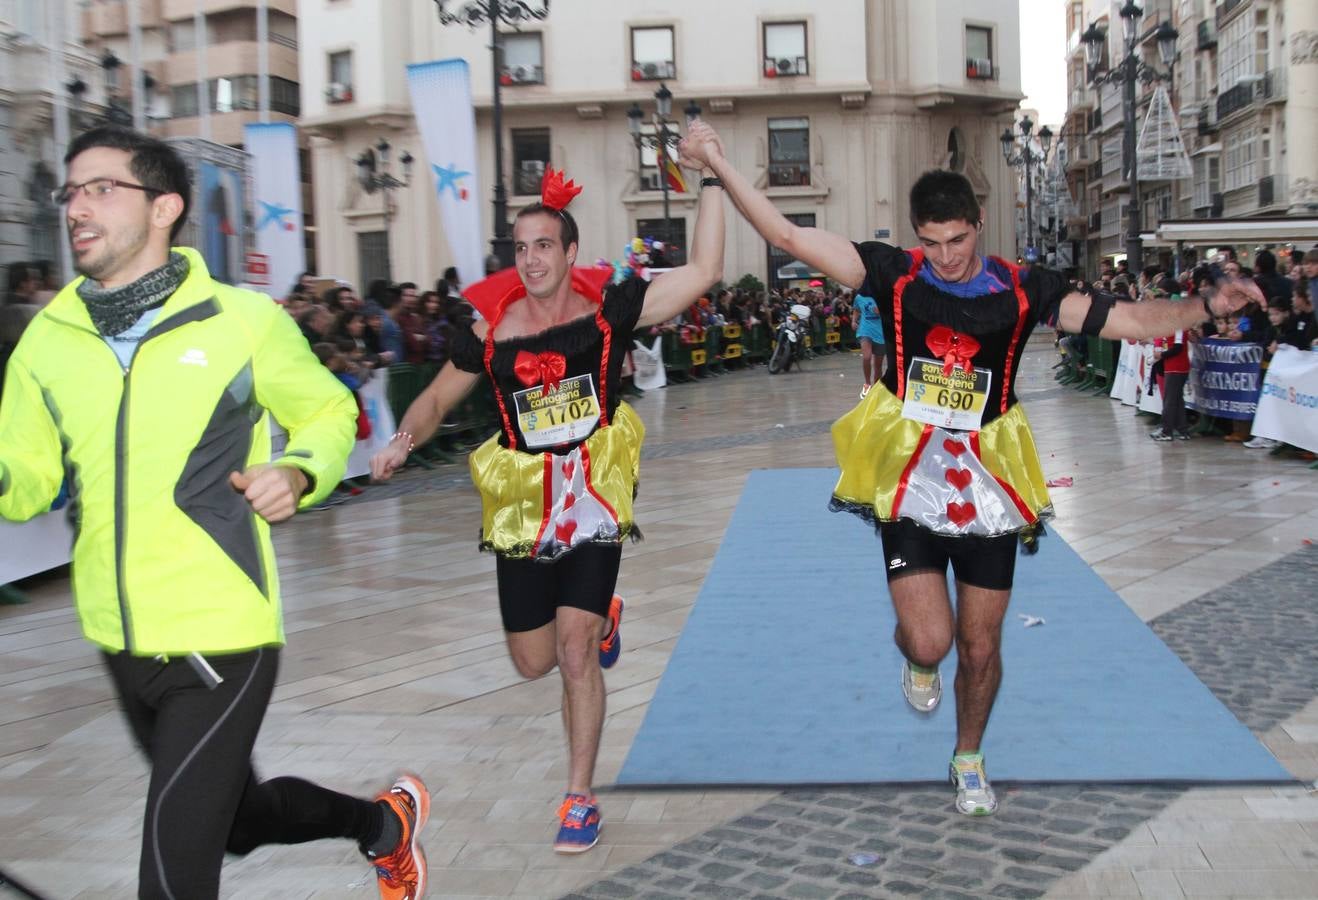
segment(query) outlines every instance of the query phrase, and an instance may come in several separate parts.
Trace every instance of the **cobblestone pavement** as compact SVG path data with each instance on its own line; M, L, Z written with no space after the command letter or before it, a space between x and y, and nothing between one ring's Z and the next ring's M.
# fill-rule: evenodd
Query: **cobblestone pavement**
M787 791L768 804L591 885L568 898L858 898L919 896L923 898L1040 897L1062 877L1080 870L1184 793L1181 787L1099 785L1010 786L1000 791L1001 809L992 819L968 819L951 809L951 788L887 786ZM1313 574L1318 566L1318 548L1305 548L1201 597L1151 622L1155 631L1245 724L1260 735L1318 696L1318 608L1313 601Z
M1303 709L1318 693L1318 605L1315 601L1315 574L1318 570L1318 547L1307 547L1150 622L1155 632L1244 724L1260 735Z

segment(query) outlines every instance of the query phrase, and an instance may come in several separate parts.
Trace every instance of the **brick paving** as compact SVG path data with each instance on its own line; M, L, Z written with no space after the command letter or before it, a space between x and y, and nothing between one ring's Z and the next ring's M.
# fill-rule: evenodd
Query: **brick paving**
M988 819L969 819L952 810L950 787L877 786L851 789L790 790L758 808L567 896L577 898L862 898L916 896L924 898L1041 897L1059 880L1084 868L1187 792L1182 786L1076 785L1000 786L1000 812ZM1259 736L1318 697L1318 605L1313 602L1314 573L1318 570L1318 548L1307 547L1188 603L1149 624L1243 722Z

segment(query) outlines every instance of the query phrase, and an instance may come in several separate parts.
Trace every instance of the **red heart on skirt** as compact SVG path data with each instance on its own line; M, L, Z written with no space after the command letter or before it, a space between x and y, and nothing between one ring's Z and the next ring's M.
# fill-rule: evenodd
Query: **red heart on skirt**
M575 521L570 520L566 522L560 523L556 526L555 536L557 541L562 544L568 544L577 526Z
M564 480L571 480L575 471L575 461L569 460L562 465L562 473Z
M946 439L943 443L944 449L951 453L954 457L958 457L968 449L964 443L950 439Z
M970 485L973 479L973 473L969 470L946 470L945 475L946 481L958 490L962 491Z
M564 494L563 509L565 511L570 510L575 503L575 496L573 492L569 491Z
M952 503L948 504L946 512L949 519L955 526L962 527L970 523L976 518L977 512L976 508L972 502L965 502L963 503Z

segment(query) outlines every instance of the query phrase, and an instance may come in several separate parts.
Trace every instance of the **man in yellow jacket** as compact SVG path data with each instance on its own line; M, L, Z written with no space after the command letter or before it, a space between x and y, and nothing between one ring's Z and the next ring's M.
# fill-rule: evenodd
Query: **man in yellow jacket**
M354 837L376 868L383 898L413 900L425 890L425 861L415 837L428 815L429 796L419 778L406 775L372 801L342 795L297 778L256 779L250 755L274 685L283 631L270 525L323 498L340 482L355 433L356 406L350 394L316 359L294 324L268 297L215 282L197 251L169 246L186 219L191 186L186 164L170 145L124 128L105 126L78 136L65 158L69 178L53 198L64 208L74 262L80 274L34 319L8 362L0 418L0 517L21 521L46 512L65 481L74 531L73 590L84 636L101 650L132 731L151 763L139 872L140 897L215 898L224 852L244 854L265 843L295 843L323 837ZM270 418L290 432L285 455L271 464Z

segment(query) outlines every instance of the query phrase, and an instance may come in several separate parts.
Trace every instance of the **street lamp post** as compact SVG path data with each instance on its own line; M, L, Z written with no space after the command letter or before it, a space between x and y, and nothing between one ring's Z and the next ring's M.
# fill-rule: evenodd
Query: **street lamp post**
M88 84L77 73L64 85L72 99L70 111L71 131L76 134L81 132L85 126L83 112L83 99L89 88Z
M670 130L673 94L662 82L659 88L654 94L655 108L652 123L656 130L654 135L643 134L642 125L645 115L639 104L635 102L627 112L629 132L637 149L648 146L656 150L658 174L662 194L664 226L664 243L666 252L672 254L672 231L667 173L664 168L663 160L670 157L670 146L672 135ZM688 127L700 116L701 108L693 99L683 110Z
M507 210L507 198L503 174L501 78L503 63L499 24L503 23L516 28L526 21L544 19L549 15L550 0L541 0L540 7L533 7L525 0L465 0L457 13L446 9L449 0L434 0L441 25L463 24L472 29L488 22L491 32L493 110L493 131L495 171L493 201L494 221L491 248L500 268L511 267L514 263L511 230Z
M1033 201L1032 178L1034 169L1046 160L1052 144L1053 132L1046 124L1037 134L1040 151L1034 149L1033 121L1026 115L1019 123L1019 137L1009 129L1005 129L1000 138L1004 158L1009 166L1022 168L1025 176L1026 192L1026 238L1025 255L1033 247L1035 238L1033 218Z
M390 171L391 144L382 137L373 149L367 148L356 159L358 180L362 188L370 195L383 190L383 216L387 250L389 245L392 193L398 189L409 187L411 178L411 168L415 158L405 149L399 158L402 169L402 179L396 178ZM392 281L392 252L386 252L386 276Z
M133 123L132 115L122 107L119 101L119 83L118 72L123 62L108 48L100 61L100 65L104 73L104 81L106 89L106 120L114 124L130 127Z
M1168 71L1164 73L1145 62L1136 51L1140 38L1138 22L1143 17L1143 8L1134 0L1127 0L1118 12L1123 24L1124 53L1120 62L1110 71L1105 73L1097 71L1105 45L1107 32L1092 22L1080 38L1085 44L1091 84L1119 83L1123 89L1123 154L1130 194L1126 238L1127 261L1131 273L1138 272L1142 267L1142 247L1140 237L1142 218L1138 172L1136 126L1136 82L1148 84L1158 81L1172 81L1178 31L1165 19L1154 33L1157 41L1160 59Z

